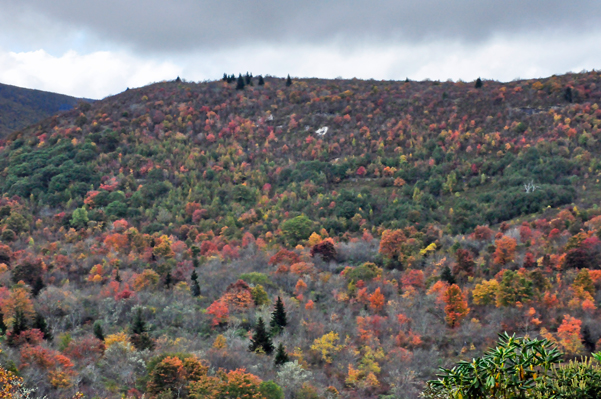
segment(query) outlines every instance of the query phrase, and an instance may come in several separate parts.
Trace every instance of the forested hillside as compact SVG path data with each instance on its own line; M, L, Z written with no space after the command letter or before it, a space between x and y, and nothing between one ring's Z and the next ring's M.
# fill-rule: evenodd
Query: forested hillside
M204 83L164 82L128 91L91 104L84 103L0 140L0 317L1 344L0 365L23 378L24 384L49 397L71 397L78 392L89 397L292 398L417 398L422 391L440 398L425 382L435 377L438 369L482 355L505 332L543 340L526 345L553 345L560 353L545 365L593 353L600 349L601 225L600 191L601 76L595 71L534 80L461 82L292 79L239 77ZM547 382L540 382L534 397L547 397Z
M84 100L73 97L44 91L27 89L10 85L0 84L0 138L4 138L10 133L17 130L22 129L32 124L40 121L60 111L73 108L78 102Z

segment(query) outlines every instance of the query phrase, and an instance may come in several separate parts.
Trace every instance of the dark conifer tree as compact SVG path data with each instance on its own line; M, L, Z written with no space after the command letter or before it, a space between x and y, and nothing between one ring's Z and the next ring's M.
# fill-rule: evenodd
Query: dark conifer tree
M271 331L272 335L278 334L287 324L287 317L284 305L280 297L278 296L275 306L275 308L272 314L270 322Z
M243 90L245 86L245 84L244 79L241 74L240 74L237 81L236 90Z
M0 335L2 335L6 333L7 327L4 323L3 320L3 314L1 310L0 311Z
M133 344L138 350L151 349L154 347L154 343L148 334L146 324L142 312L142 308L138 307L135 312L133 320L131 326L131 332L130 339Z
M258 81L258 85L261 86L263 86L265 83L263 78L261 74L258 79L259 79Z
M591 353L595 351L596 344L596 340L593 337L590 331L589 325L585 325L582 330L582 342L587 351L591 352Z
M175 81L176 83L180 83L181 81L180 77L178 76Z
M288 355L283 344L280 342L278 345L275 356L274 361L275 366L283 365L285 363L289 362L290 360Z
M200 287L198 280L198 276L196 272L196 270L193 270L191 277L191 282L192 280L191 287L191 292L194 297L196 297L200 296L201 292Z
M102 326L102 322L100 320L96 320L93 326L93 332L96 337L97 338L102 341L105 339Z
M286 82L286 86L288 87L292 85L292 81L290 75L288 75L287 78Z
M571 87L567 87L564 94L564 97L567 102L572 103L573 101L573 96Z
M262 317L259 317L258 320L253 337L249 346L249 351L255 352L260 349L266 354L269 355L273 352L274 348L270 336L267 332L264 321L263 321Z
M250 85L251 84L251 80L252 78L248 71L245 76L245 81L246 85Z
M27 330L27 325L25 317L22 311L20 309L16 310L13 323L12 328L7 339L7 344L10 346L17 346L18 342L18 338L21 333Z
M222 81L227 82L228 82L229 78L225 72L223 75Z
M445 266L442 271L440 277L440 281L445 281L451 285L456 283L456 281L449 267Z
M53 338L53 336L49 327L45 319L41 314L37 313L34 321L33 328L39 329L43 334L45 340L51 341Z
M146 332L146 323L143 316L141 307L137 307L135 311L133 320L131 326L131 333L134 334L141 334L145 332Z
M172 278L170 271L168 271L165 277L165 288L169 289L173 283Z
M122 281L119 273L119 269L117 269L116 272L115 277L115 281L119 282L120 283Z
M483 85L483 83L480 77L476 80L475 84L475 88L481 88Z
M45 285L40 275L35 280L32 289L32 296L37 297L37 296L44 287L45 289Z

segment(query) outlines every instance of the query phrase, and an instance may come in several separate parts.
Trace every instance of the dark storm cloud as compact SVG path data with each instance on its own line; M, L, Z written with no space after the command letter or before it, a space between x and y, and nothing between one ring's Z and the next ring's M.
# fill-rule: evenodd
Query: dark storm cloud
M352 46L355 41L387 43L399 41L416 43L439 39L458 40L464 42L480 42L496 35L518 35L524 33L556 34L561 33L580 33L597 26L601 13L601 2L585 0L576 2L553 0L524 1L514 0L493 1L473 0L347 0L343 1L309 0L300 1L232 0L209 1L203 0L175 0L171 1L147 0L18 0L0 0L4 20L24 21L40 21L67 29L79 29L102 41L111 41L140 51L159 52L168 51L179 52L256 44L304 43L315 44L332 41ZM30 36L35 33L35 26L19 23L27 29ZM39 32L44 33L43 24L39 22Z

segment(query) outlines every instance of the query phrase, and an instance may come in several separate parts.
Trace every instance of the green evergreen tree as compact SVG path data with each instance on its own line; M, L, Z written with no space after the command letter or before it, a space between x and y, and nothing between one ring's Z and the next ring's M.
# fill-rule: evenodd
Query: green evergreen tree
M290 361L289 357L285 349L284 345L280 342L278 345L275 356L274 361L275 366L278 366Z
M3 316L4 317L2 312L0 309L0 335L2 335L6 333L7 327L4 322L3 320Z
M267 333L264 321L263 321L262 317L259 317L258 320L253 337L249 346L249 351L255 352L261 349L265 354L269 355L273 352L274 348L271 339L270 335Z
M145 332L146 332L146 323L143 316L141 307L136 307L133 320L131 326L131 333L134 334L141 334Z
M50 328L47 323L45 319L41 314L37 313L34 321L33 328L39 329L43 334L45 340L51 341L53 338Z
M226 73L224 73L223 76L222 81L227 82L229 78L228 77Z
M14 319L11 331L9 333L7 339L7 344L10 346L17 346L17 339L21 333L27 330L27 323L25 317L23 313L20 309L17 309L15 313Z
M237 81L236 90L243 90L245 86L245 82L244 79L241 74L240 74Z
M445 266L442 271L440 275L440 279L441 281L445 281L451 285L456 283L456 281L449 267Z
M287 78L286 82L286 86L288 87L292 85L292 81L290 75L288 75Z
M135 347L139 350L151 349L155 346L147 331L146 323L143 316L141 307L137 307L135 311L133 320L131 326L131 333L130 337L131 341Z
M196 272L196 270L193 270L191 277L191 292L194 298L200 296L201 292L200 287L198 280L198 276Z
M37 297L37 296L44 287L45 289L45 285L40 275L35 280L32 289L32 296Z
M582 329L582 342L587 351L591 353L595 351L596 345L597 340L593 338L593 337L590 330L589 325L585 325Z
M96 337L97 338L102 341L105 339L103 331L102 323L100 320L96 320L94 323L93 328L93 332Z
M573 101L573 96L571 87L567 87L564 93L564 97L566 101L572 103Z
M168 271L165 277L165 288L169 289L171 286L173 282L172 277L170 271Z
M252 75L247 72L245 76L245 81L246 85L251 85Z
M276 302L274 311L272 313L270 323L271 331L272 335L278 334L282 329L286 327L287 323L287 317L284 305L279 295Z
M116 272L115 277L115 281L119 282L120 283L122 281L119 273L119 269L117 269Z
M265 83L263 78L261 74L259 77L258 84L259 86L263 86Z
M483 83L480 77L476 80L475 84L475 88L481 88L483 85Z

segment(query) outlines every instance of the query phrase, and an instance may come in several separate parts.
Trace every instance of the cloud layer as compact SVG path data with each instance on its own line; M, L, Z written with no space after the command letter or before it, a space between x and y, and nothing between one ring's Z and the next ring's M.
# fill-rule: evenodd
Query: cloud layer
M601 11L601 1L583 0L576 3L554 0L506 0L502 1L470 0L451 1L439 0L340 0L336 1L312 0L249 1L229 0L214 1L204 0L178 0L174 1L154 0L55 0L51 2L44 0L1 0L0 5L4 11L3 26L20 31L24 37L55 31L73 29L86 31L98 40L106 40L128 46L139 51L158 52L185 52L195 49L216 49L254 44L317 44L333 41L352 46L357 42L371 42L386 43L402 41L415 43L443 39L452 39L464 42L481 42L498 35L513 35L536 32L585 32L597 25Z

